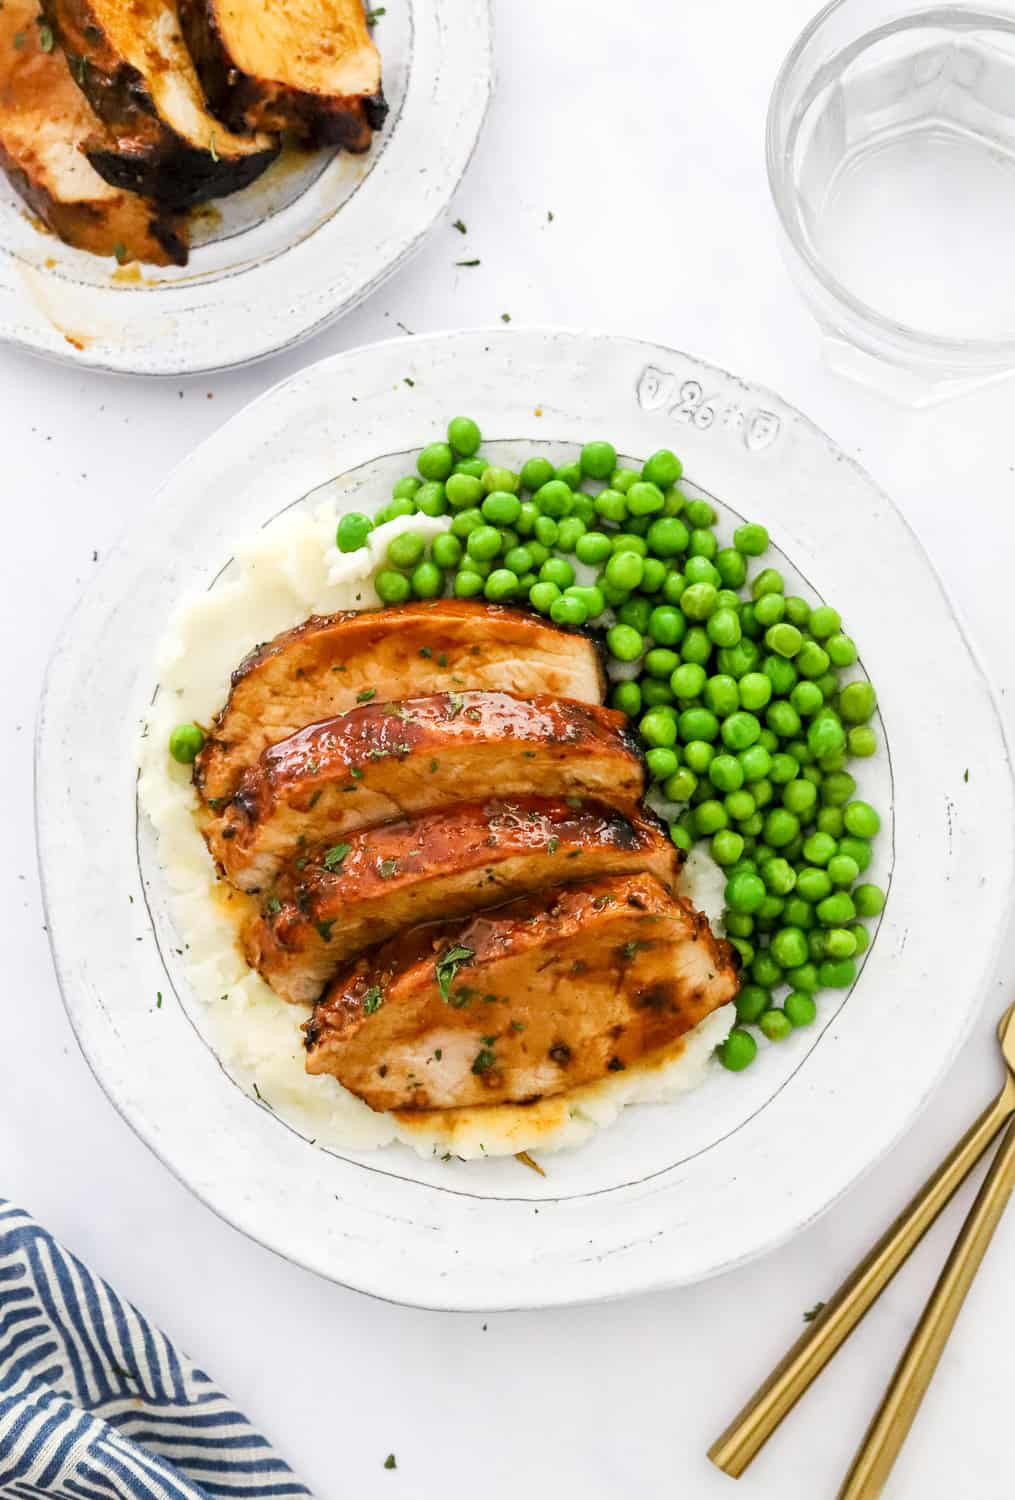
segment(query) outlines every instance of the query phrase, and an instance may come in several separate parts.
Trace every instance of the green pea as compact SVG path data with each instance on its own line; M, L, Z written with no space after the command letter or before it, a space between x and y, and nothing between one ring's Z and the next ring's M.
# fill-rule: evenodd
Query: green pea
M794 989L809 993L818 990L820 986L820 982L818 970L815 964L809 961L805 964L787 972L785 976L787 982Z
M534 525L534 534L538 542L547 547L551 547L556 544L558 536L558 527L556 522L553 518L540 514L537 518Z
M819 965L819 978L822 988L848 988L854 983L856 975L856 966L853 959L825 959Z
M698 779L693 770L686 766L682 766L663 783L663 793L668 801L679 803L688 801L695 793L698 787Z
M424 448L419 455L417 461L417 470L424 480L445 481L451 474L455 461L455 457L449 444L445 442L435 442Z
M669 827L669 835L675 846L687 852L692 848L694 841L691 831L683 825L678 823L672 823Z
M336 545L342 553L354 552L365 546L368 537L373 528L373 523L369 517L360 512L350 512L343 515L339 521L336 534Z
M797 776L800 768L798 763L794 757L784 752L778 752L771 757L770 769L768 773L772 781L779 785L787 784Z
M561 590L553 581L545 580L532 585L529 592L529 601L540 613L549 614L553 604L561 595Z
M454 592L456 597L463 598L470 598L483 593L485 581L482 575L470 569L466 568L456 572L454 579Z
M849 636L837 631L826 639L825 648L830 661L834 666L840 668L848 666L855 662L857 658L856 646Z
M886 898L883 890L877 885L870 883L866 883L857 886L853 893L853 898L857 915L863 917L870 917L878 915L884 908Z
M637 681L621 681L614 686L611 696L611 705L629 717L635 717L640 713L642 706L642 693Z
M635 533L629 530L617 534L611 538L611 553L616 554L626 552L634 553L643 559L647 556L648 549L646 541Z
M736 757L726 754L718 754L712 760L708 769L709 779L716 788L724 793L734 792L742 787L744 779L743 769Z
M681 608L687 618L697 621L707 620L717 607L717 590L711 582L692 583L684 592L681 601Z
M552 582L562 589L574 584L574 569L566 559L558 557L550 557L541 566L539 572L539 580Z
M875 732L867 725L851 727L847 733L847 750L850 755L859 758L866 758L874 755L877 749L877 740Z
M783 969L798 967L807 961L808 955L807 941L804 933L799 929L789 926L784 926L775 932L771 940L771 951L774 958Z
M744 636L754 641L759 641L765 630L757 619L754 604L745 600L740 607L741 626Z
M687 766L698 775L703 775L707 771L715 752L713 745L705 740L690 740L684 742L684 760Z
M569 489L573 491L579 488L583 476L580 464L575 460L556 467L554 479L567 485Z
M844 823L840 809L832 807L823 807L819 810L816 820L816 824L818 831L829 834L837 840L841 839L844 832ZM812 768L805 768L805 774L809 773Z
M481 510L471 507L460 511L453 517L449 533L458 538L466 538L475 530L483 525Z
M646 744L652 747L672 748L676 744L677 734L677 726L669 712L664 708L653 708L643 716L639 723L639 731Z
M406 602L411 595L411 587L409 579L402 573L389 569L382 569L376 576L374 585L383 604L397 604Z
M408 531L394 537L387 548L387 559L394 567L409 570L415 567L423 557L426 545L424 537L416 532Z
M580 472L592 478L604 480L609 478L616 466L617 458L616 451L612 444L606 441L590 441L582 447L580 455Z
M410 574L410 582L412 593L417 598L424 599L437 598L443 590L443 577L440 569L433 561L421 561Z
M445 514L449 509L444 485L436 481L429 481L421 485L415 497L416 508L422 514L433 517Z
M648 458L642 468L641 476L644 480L664 489L674 484L682 477L683 469L681 461L670 449L659 449Z
M745 780L750 783L757 783L768 777L774 760L770 754L760 742L748 746L738 752L738 759L744 771Z
M683 639L687 629L686 620L681 611L666 605L653 608L647 621L647 629L653 640L662 646L672 646L678 644Z
M534 538L536 522L540 514L534 504L530 501L523 501L520 512L515 524L515 528L519 535L527 540Z
M575 627L584 624L588 618L588 611L586 605L579 599L572 595L565 593L552 604L550 612L551 618L555 624Z
M656 679L645 677L641 683L643 698L646 707L652 707L662 705L672 705L675 701L675 697L667 682Z
M481 561L489 561L496 557L501 550L502 540L500 532L492 526L480 524L469 532L466 541L466 551L469 557Z
M718 591L722 582L721 578L710 559L699 555L689 555L683 565L683 571L689 585L704 583L711 585L716 592L715 599L715 607L719 608Z
M586 531L585 523L576 516L572 515L562 519L558 524L558 545L563 552L574 553L578 541Z
M501 602L513 598L517 594L519 583L517 575L505 568L501 567L493 570L486 579L484 587L484 596L492 602Z
M643 570L642 558L635 552L618 552L613 555L606 564L604 575L607 581L615 587L628 590L636 588L641 581Z
M678 758L676 752L671 748L659 746L649 749L646 755L646 762L649 770L655 780L663 781L678 771Z
M840 630L841 618L837 611L826 605L821 605L813 609L810 614L808 625L811 635L817 640L824 640L836 633Z
M788 810L776 807L766 815L763 826L765 840L775 849L781 848L789 844L799 831L799 820Z
M841 722L831 709L823 709L810 725L807 734L808 745L814 755L820 760L835 754L845 746L846 735Z
M631 626L642 635L647 633L652 611L651 601L637 596L632 598L625 597L617 609L617 617L620 623Z
M761 731L761 726L756 716L744 710L738 710L725 719L722 726L722 741L731 749L735 751L745 750L757 741Z
M681 645L681 654L685 661L695 662L703 666L710 660L713 648L705 630L701 627L696 625L688 630Z
M743 639L732 647L720 648L717 654L717 665L720 672L739 680L751 673L758 663L760 653L754 642L748 639Z
M662 589L663 598L668 605L678 605L681 598L687 587L687 581L681 572L676 567L672 567L666 574Z
M605 607L605 602L601 590L595 585L586 586L570 585L565 588L565 593L569 596L579 599L586 609L588 618L592 619L602 613Z
M703 528L695 528L691 530L688 550L691 556L705 558L711 563L718 550L718 544L714 533L710 530ZM721 576L716 568L715 573L715 580L717 584L722 582Z
M454 466L453 473L458 474L464 474L480 480L487 467L486 459L477 457L457 460Z
M431 555L434 562L439 567L446 569L456 566L461 561L463 550L460 540L449 532L443 532L433 538L431 545Z
M798 682L790 692L790 701L793 706L802 717L812 717L821 709L824 703L823 695L815 683L807 680Z
M652 522L646 535L649 550L656 556L663 559L675 556L686 551L689 544L690 534L683 522L677 517L661 517Z
M533 502L544 516L558 520L570 514L573 507L573 499L571 489L562 481L555 478L542 486L533 496Z
M747 1031L736 1026L716 1049L716 1057L721 1064L730 1071L737 1072L741 1071L752 1063L757 1053L757 1044L754 1037Z
M619 661L633 661L640 657L644 649L644 641L642 635L633 627L618 623L611 627L607 634L607 646L610 653Z
M776 569L766 568L753 579L751 586L752 597L756 602L764 595L772 592L783 593L784 589L784 581L782 576Z
M785 858L778 856L773 856L760 865L760 873L768 891L776 896L785 897L793 890L796 884L796 872ZM791 922L789 925L798 925Z
M794 989L786 997L783 1003L783 1010L791 1025L795 1028L799 1028L811 1025L815 1021L817 1013L817 1006L811 994L801 989Z
M506 491L491 491L482 502L481 510L483 517L490 525L511 527L521 513L521 504L516 495Z
M772 626L782 621L785 613L785 601L782 595L778 593L770 593L761 596L754 605L754 617L758 624L767 630Z
M738 1020L749 1024L756 1023L763 1012L770 1007L772 998L770 992L755 984L747 984L742 986L735 1000L735 1004Z
M758 1024L763 1033L768 1040L774 1042L786 1039L791 1033L793 1028L791 1022L782 1009L772 1008L763 1013L759 1019Z
M479 427L470 417L458 416L449 421L447 432L448 442L459 455L469 458L475 455L481 445L481 435Z
M860 871L857 863L851 856L836 852L829 860L826 869L834 886L844 888L850 888L858 878Z
M824 936L824 955L829 958L836 959L852 958L856 951L856 941L851 931L846 928L833 928L826 929Z
M191 764L203 748L205 741L205 734L195 722L179 724L173 729L169 737L168 747L171 757L180 764Z
M741 677L739 687L741 704L747 710L755 712L767 706L772 696L772 682L763 672L748 672Z
M487 494L497 491L505 491L511 493L516 493L520 485L519 477L512 471L504 467L490 465L485 468L481 476L481 481Z
M538 577L535 571L530 570L518 576L518 587L519 595L527 598L532 586L538 582Z
M740 831L744 833L745 837L752 837L756 838L762 834L764 823L764 817L760 809L749 816L739 820ZM733 798L745 797L749 795L747 792L730 794Z
M679 669L679 658L676 653L669 649L656 647L648 651L644 659L643 669L650 677L663 680L670 679L672 674Z
M866 681L855 681L842 688L839 700L839 710L841 718L849 724L864 724L872 717L877 705L876 695L870 683Z
M854 938L856 946L855 953L859 955L865 952L870 942L869 934L866 928L860 923L856 923L848 929Z
M725 674L716 674L706 681L703 692L704 704L722 720L737 710L740 705L740 695L737 682L734 678Z
M726 826L716 832L711 841L710 849L713 858L720 867L726 868L735 863L743 853L745 840L742 835Z
M628 514L635 517L651 516L663 511L666 503L661 489L654 484L640 480L631 486L626 495Z
M773 692L777 695L785 695L790 692L797 679L797 672L793 662L779 655L770 655L763 660L762 669L769 678L772 684ZM799 718L797 722L799 727Z
M694 808L694 826L696 834L700 837L708 837L727 827L728 815L723 804L716 799L706 798Z
M871 840L880 829L880 817L873 807L864 801L857 800L849 803L844 810L844 824L848 833L858 838Z
M857 914L855 902L848 892L837 890L816 904L815 910L819 921L826 927L844 926L853 921Z
M767 530L762 525L755 523L744 523L734 531L734 543L736 550L747 556L760 556L766 551L769 545L769 536Z
M710 639L717 645L724 648L731 648L740 641L742 632L737 612L733 609L726 607L719 607L709 616L706 628ZM707 587L707 585L698 585L695 587Z
M849 773L842 771L837 771L829 774L823 780L821 792L821 800L825 805L837 807L844 807L852 797L856 789L856 783L854 779Z
M769 728L782 739L789 739L800 730L800 717L790 703L784 700L777 700L770 704L766 711L766 722Z
M715 715L703 707L689 707L681 713L678 721L681 739L686 744L698 740L712 742L717 738L719 731L719 722Z
M662 560L646 556L643 560L643 575L640 587L643 592L650 594L657 594L662 586L667 574L667 566Z
M554 478L554 466L547 458L540 456L535 456L524 463L520 472L520 481L521 487L530 492L534 492Z
M530 549L522 544L510 549L503 558L504 566L520 577L534 567L534 561Z
M794 626L786 622L782 622L772 626L766 631L765 642L771 651L784 658L791 658L797 656L803 646L803 638L800 631Z
M574 546L575 554L581 562L590 565L596 565L606 560L611 554L611 544L610 539L604 532L586 531L583 535L579 536Z
M802 630L808 626L810 615L810 608L806 601L798 596L786 596L785 602L786 616L787 620Z
M797 655L795 665L800 675L806 678L815 679L819 678L828 670L829 659L826 651L813 640L809 640L804 642Z
M812 812L817 802L817 791L811 783L802 778L796 778L784 786L782 793L782 804L799 818L804 818Z
M782 982L782 970L769 951L763 951L757 954L751 966L751 975L754 981L766 988L773 989Z
M618 524L624 521L628 514L625 496L613 488L607 488L600 492L594 499L594 507L597 514L607 521Z
M765 886L759 875L749 871L741 871L729 877L725 889L725 904L734 911L744 913L755 913L762 905L766 896Z
M392 499L414 499L421 487L422 481L416 476L411 475L400 478L392 488Z
M704 669L700 664L684 662L674 670L670 679L670 685L677 698L692 699L697 698L701 693L706 681L706 674Z
M765 807L774 800L775 792L774 786L768 778L761 778L751 783L751 792L759 809Z

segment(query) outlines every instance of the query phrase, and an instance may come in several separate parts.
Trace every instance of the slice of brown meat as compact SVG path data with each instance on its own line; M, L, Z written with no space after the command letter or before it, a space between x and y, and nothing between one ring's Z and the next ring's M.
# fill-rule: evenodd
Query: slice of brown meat
M265 4L263 0L178 0L186 40L214 112L235 130L293 131L304 140L316 144L336 144L354 151L365 151L385 117L380 58L369 29L362 0L286 0L286 4Z
M312 723L328 719L367 700L383 702L465 689L501 690L528 697L545 692L596 704L603 700L604 679L598 650L590 639L558 629L532 614L504 607L459 600L433 600L380 610L314 617L254 651L235 671L228 701L216 719L212 735L195 764L195 784L211 804L230 798L244 769L256 761L264 749Z
M162 264L187 262L187 226L181 218L157 207L152 201L113 188L97 174L81 151L85 141L103 134L103 127L70 75L66 58L53 42L35 0L7 0L0 8L0 167L41 221L66 243L97 255Z
M332 1074L376 1110L436 1109L532 1100L567 1091L620 1070L678 1038L737 993L737 977L728 943L715 941L702 915L645 874L597 881L542 893L464 921L416 929L362 958L333 982L307 1025L307 1071Z
M532 799L476 803L354 834L288 875L245 935L246 957L278 994L290 1001L315 1000L343 962L404 928L493 906L532 891L605 874L650 872L672 890L679 866L677 852L658 824L607 808L577 810L561 800Z
M263 752L258 765L244 773L233 802L205 829L210 849L229 879L245 890L267 887L283 863L307 843L331 843L357 829L490 796L586 796L627 809L644 791L644 764L621 712L544 695L527 701L506 693L467 692L363 706L303 730Z

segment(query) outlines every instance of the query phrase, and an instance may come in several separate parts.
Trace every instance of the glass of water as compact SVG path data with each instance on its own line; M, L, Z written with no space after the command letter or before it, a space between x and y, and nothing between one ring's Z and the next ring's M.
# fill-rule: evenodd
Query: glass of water
M930 404L1015 372L1015 0L953 0L933 8L895 0L834 0L802 33L779 72L770 107L767 132L768 173L789 266L822 331L831 366L913 405Z

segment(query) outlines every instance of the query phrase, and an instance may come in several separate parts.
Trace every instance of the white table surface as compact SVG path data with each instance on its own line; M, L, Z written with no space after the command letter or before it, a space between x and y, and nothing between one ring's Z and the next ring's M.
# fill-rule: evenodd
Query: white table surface
M825 372L811 320L793 293L778 257L763 167L763 122L771 78L813 0L710 0L680 7L663 0L499 0L499 85L484 137L451 210L418 257L345 322L286 356L228 376L157 383L98 377L0 350L0 419L4 436L0 608L6 761L0 796L6 855L0 867L7 975L0 1019L0 1192L21 1202L177 1337L270 1433L319 1497L515 1500L519 1494L602 1500L636 1496L707 1500L735 1493L704 1457L707 1445L800 1328L802 1313L832 1288L986 1101L1000 1079L991 1036L1015 970L1015 942L1009 939L976 1031L944 1086L905 1140L823 1219L779 1253L706 1286L601 1307L485 1317L409 1311L334 1287L284 1263L217 1220L157 1163L109 1106L81 1058L62 1011L43 928L32 831L32 728L41 675L60 621L120 531L143 520L159 482L196 442L272 383L331 352L398 334L498 321L586 325L671 343L778 389L866 465L914 525L971 627L999 689L1010 733L1015 725L1005 686L1015 673L1011 604L1015 514L1013 388L1001 386L929 413L910 414ZM1009 1500L1013 1487L1008 1407L1015 1382L1015 1303L1005 1271L1015 1254L1015 1211L999 1231L887 1493L910 1500ZM831 1498L960 1221L956 1206L739 1486L758 1500ZM913 669L935 685L913 621ZM941 912L962 942L961 913ZM475 255L482 266L458 271L453 261Z

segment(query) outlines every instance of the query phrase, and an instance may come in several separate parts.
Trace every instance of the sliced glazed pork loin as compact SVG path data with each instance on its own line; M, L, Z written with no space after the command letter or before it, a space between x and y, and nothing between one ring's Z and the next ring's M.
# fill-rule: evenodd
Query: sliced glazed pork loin
M577 809L564 801L532 798L460 805L452 809L350 835L346 841L309 855L286 875L245 937L247 959L284 1000L314 1001L340 965L350 957L410 926L494 906L531 891L606 874L650 872L668 889L673 889L679 863L676 850L658 825L637 815L604 808Z
M442 599L371 611L312 618L255 650L234 672L230 694L195 765L195 785L214 809L232 796L244 770L255 763L266 748L307 727L370 701L381 703L467 689L510 692L526 698L549 693L589 703L602 702L604 678L598 649L589 638L559 630L533 614L500 606Z
M263 752L257 765L244 773L233 801L206 829L210 849L228 878L246 891L266 887L287 860L298 856L307 842L331 842L357 829L497 794L590 797L615 806L630 808L644 792L644 766L623 714L605 708L554 697L519 698L506 693L466 691L382 704L371 703L300 731Z
M567 1091L621 1070L678 1039L736 993L737 981L729 945L715 941L704 918L647 873L625 878L608 878L534 895L491 912L405 933L339 975L318 1004L306 1029L307 1071L331 1074L376 1110L440 1109L532 1100Z

